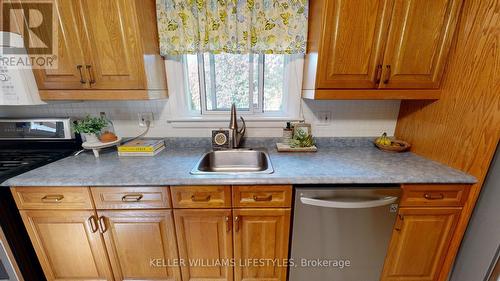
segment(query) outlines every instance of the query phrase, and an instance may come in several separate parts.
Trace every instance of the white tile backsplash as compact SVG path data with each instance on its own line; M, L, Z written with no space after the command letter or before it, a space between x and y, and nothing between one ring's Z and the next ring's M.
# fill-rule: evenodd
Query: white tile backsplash
M169 137L173 136L186 137L209 137L211 128L174 128L167 120L169 116L169 105L168 100L157 100L153 101L98 101L76 102L60 102L34 106L0 106L0 118L30 117L70 117L81 118L87 115L97 115L101 112L106 112L107 116L113 120L116 132L120 135L127 137L139 134L145 129L138 126L138 113L145 112L152 112L155 120L148 136L155 137ZM322 137L371 136L380 135L383 131L393 136L399 111L400 101L317 101L305 100L303 108L305 121L312 124L314 136ZM279 128L249 128L248 136L259 137L257 136L280 137L283 131ZM328 111L332 117L328 125L319 124L317 112Z

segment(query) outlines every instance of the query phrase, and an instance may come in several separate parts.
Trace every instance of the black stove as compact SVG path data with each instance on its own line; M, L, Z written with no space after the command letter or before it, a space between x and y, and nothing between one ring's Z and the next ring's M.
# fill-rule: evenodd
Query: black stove
M47 149L43 150L39 149L27 149L23 150L15 149L0 149L0 182L1 182L9 178L39 167L50 163L66 157L72 154L76 150L66 149Z
M79 136L75 137L71 132L71 119L0 119L0 184L8 179L71 155L81 147L81 141ZM6 236L8 243L25 281L41 281L46 280L12 196L9 188L0 186L0 226ZM0 258L0 267L3 262Z
M0 155L0 174L7 173L21 169L30 167L39 163L48 163L52 160L58 160L59 152L44 151L36 150L25 150L27 151L19 150L2 151Z

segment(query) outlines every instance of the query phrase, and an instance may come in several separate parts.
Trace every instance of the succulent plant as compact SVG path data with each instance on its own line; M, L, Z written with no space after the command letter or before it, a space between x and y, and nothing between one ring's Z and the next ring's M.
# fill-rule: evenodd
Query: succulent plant
M310 147L314 145L315 145L315 143L312 135L310 135L303 131L298 131L293 138L290 143L290 147L294 148L299 147Z

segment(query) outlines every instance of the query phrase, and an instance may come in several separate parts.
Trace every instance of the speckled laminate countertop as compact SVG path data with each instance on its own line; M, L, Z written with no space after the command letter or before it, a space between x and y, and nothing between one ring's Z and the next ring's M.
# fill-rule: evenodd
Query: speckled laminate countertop
M185 185L272 184L360 184L441 183L475 183L477 179L465 173L411 153L391 153L383 152L370 145L320 145L318 153L279 153L272 147L267 148L275 170L273 174L231 175L191 175L190 172L204 152L209 150L205 148L181 147L167 143L167 149L155 157L118 158L116 151L105 151L98 160L89 152L76 156L69 157L9 179L1 184L5 186L129 186L152 185Z

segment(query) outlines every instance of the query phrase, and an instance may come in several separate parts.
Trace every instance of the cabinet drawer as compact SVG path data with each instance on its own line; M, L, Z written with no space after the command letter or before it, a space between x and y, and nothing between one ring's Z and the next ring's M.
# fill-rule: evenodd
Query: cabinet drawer
M287 208L291 207L292 187L287 185L270 185L266 186L233 186L233 207L281 207Z
M11 191L15 200L18 209L93 209L93 205L88 187L12 187Z
M172 186L171 189L173 208L231 208L231 190L230 186Z
M463 206L467 198L469 191L469 185L403 185L403 194L401 199L400 206L404 207L409 206Z
M170 204L169 191L168 187L91 187L91 192L95 203L96 209L147 209L166 208L170 208Z

